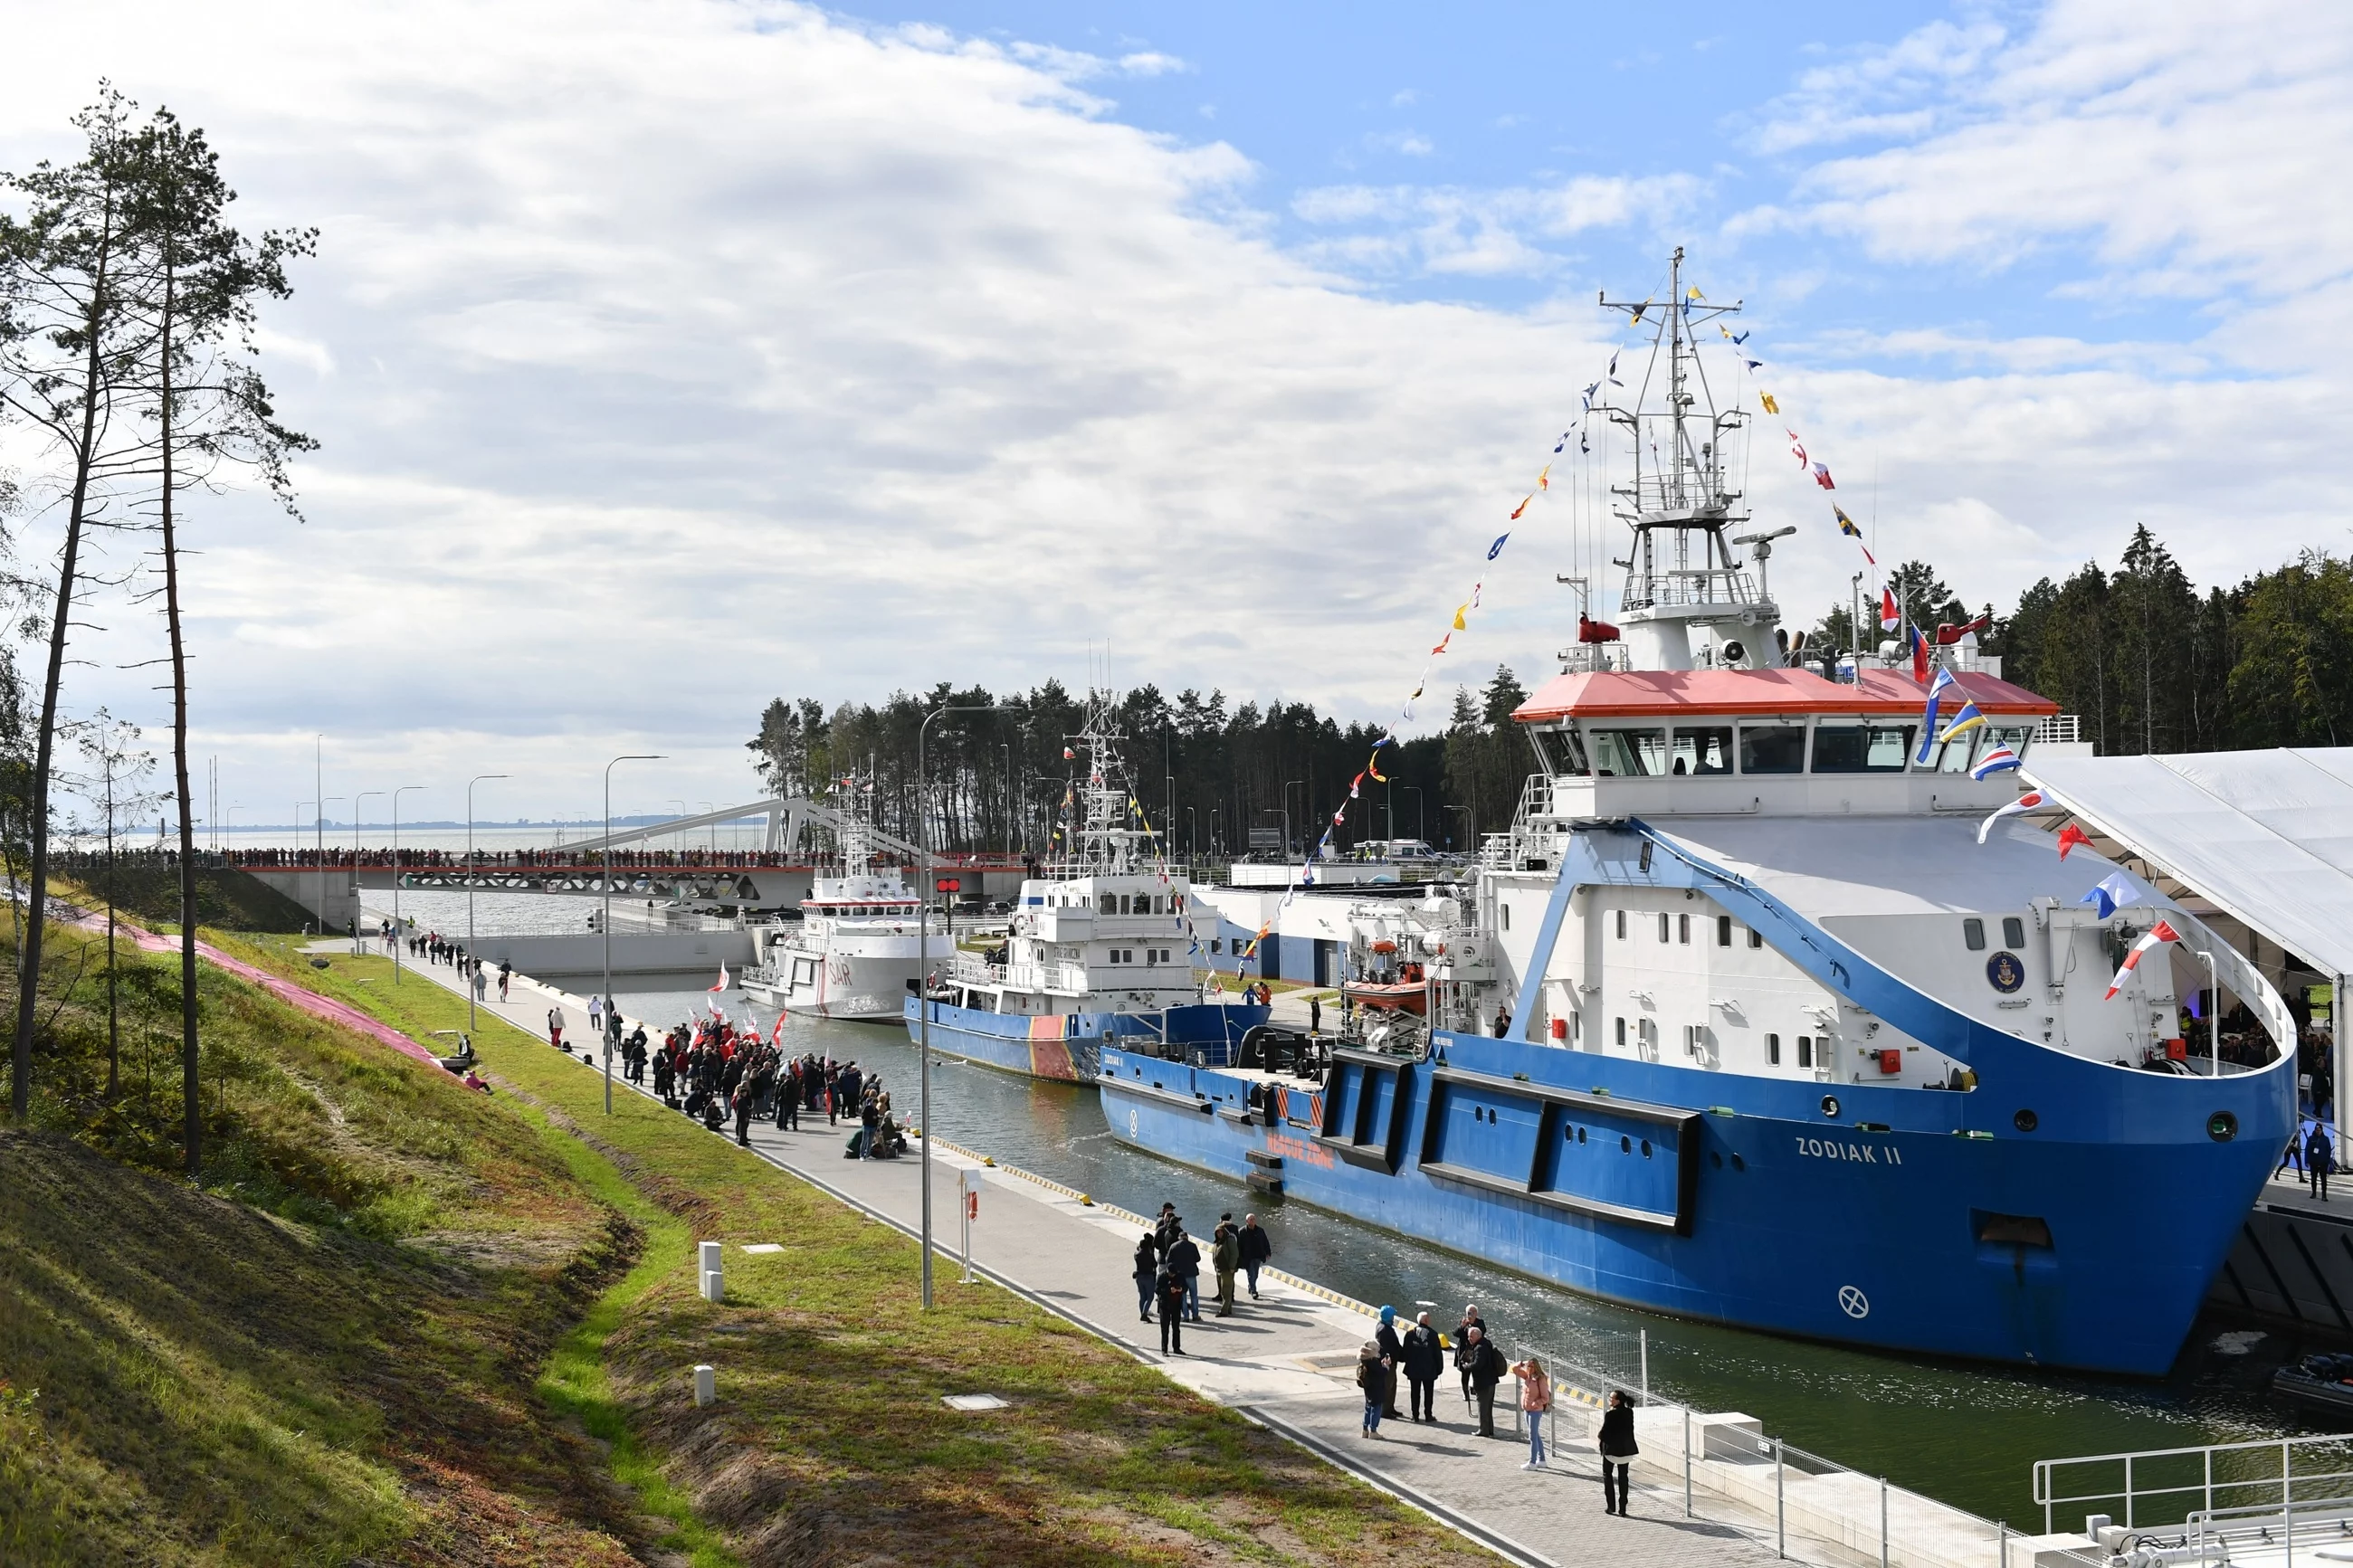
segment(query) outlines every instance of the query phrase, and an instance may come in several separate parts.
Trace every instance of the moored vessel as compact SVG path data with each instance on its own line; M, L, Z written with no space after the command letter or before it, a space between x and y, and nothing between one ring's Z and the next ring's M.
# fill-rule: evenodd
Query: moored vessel
M899 869L876 864L871 839L871 784L852 778L836 786L853 796L840 829L839 873L817 877L800 906L800 920L754 929L754 962L742 976L742 988L756 1001L805 1016L871 1022L890 1022L900 1018L908 990L921 972L922 922L928 918L919 896L907 887Z
M981 1064L1042 1078L1091 1083L1109 1046L1203 1061L1228 1061L1244 1032L1266 1019L1267 1008L1205 999L1194 976L1188 878L1171 862L1124 780L1108 700L1092 695L1082 731L1071 739L1065 756L1083 769L1066 792L1055 857L1020 889L1003 946L985 955L958 952L933 965L925 1002L908 994L903 1010L911 1037L928 1037L931 1048Z
M2130 872L2009 816L2046 700L1945 649L1923 654L1942 704L1896 649L1857 656L1840 680L1793 657L1760 567L1772 535L1733 536L1748 517L1730 479L1745 416L1714 406L1697 365L1678 252L1665 310L1651 301L1655 405L1603 409L1633 458L1618 514L1632 531L1614 626L1587 617L1561 672L1516 710L1536 763L1509 832L1489 837L1469 879L1360 915L1426 971L1428 1020L1396 1005L1352 1010L1343 1035L1224 1063L1106 1049L1097 1081L1113 1134L1147 1150L1616 1301L1778 1332L1929 1353L2153 1374L2168 1369L2295 1120L2293 1021L2268 981L2199 921ZM2211 956L2221 989L2260 1018L2275 1048L2266 1066L2188 1062L2179 1017Z

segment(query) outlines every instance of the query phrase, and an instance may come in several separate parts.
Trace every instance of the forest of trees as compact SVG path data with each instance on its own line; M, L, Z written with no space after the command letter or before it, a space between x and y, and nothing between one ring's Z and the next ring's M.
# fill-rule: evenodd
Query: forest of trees
M2006 617L1993 613L1981 647L2004 658L2006 678L2056 700L2105 755L2353 742L2353 564L2316 552L2227 589L2199 590L2146 527L2136 529L2115 572L2090 562L2062 582L2036 582ZM944 706L1002 707L1003 711L950 715L933 725L928 758L932 841L940 848L1042 854L1074 766L1061 752L1082 724L1083 698L1051 680L1023 694L941 686L873 704L772 700L750 745L765 784L782 793L818 795L848 773L874 779L877 826L913 839L916 836L916 731L925 714ZM1314 842L1381 732L1375 725L1338 722L1304 703L1230 704L1224 693L1186 690L1172 700L1149 684L1124 694L1115 709L1128 780L1150 820L1183 858L1221 858L1248 850L1250 827L1288 829L1294 850ZM1482 689L1458 688L1448 729L1383 752L1387 785L1368 780L1334 843L1344 852L1368 838L1413 837L1460 849L1508 825L1535 758L1510 716L1527 691L1513 670L1500 666ZM1913 560L1889 574L1913 620L1927 626L1972 618L1932 565ZM1837 605L1808 636L1832 647L1849 646L1852 612Z
M944 706L1000 707L1001 711L949 715L933 725L925 756L933 842L942 848L1042 854L1076 763L1062 753L1083 722L1083 697L1050 680L1024 694L938 686L920 695L899 691L879 705L843 703L829 713L815 700L771 701L751 746L765 783L778 792L818 796L849 773L873 780L877 826L908 838L916 837L916 734L925 714ZM1122 695L1114 710L1127 780L1152 823L1181 857L1222 858L1248 851L1250 828L1289 833L1293 848L1314 843L1382 732L1366 723L1340 724L1304 703L1229 704L1223 692L1184 691L1172 700L1149 684ZM1525 693L1510 670L1499 668L1482 698L1462 691L1448 734L1409 741L1382 753L1387 784L1367 779L1334 843L1345 850L1367 838L1423 837L1440 847L1469 844L1468 813L1487 829L1507 823L1528 767L1529 749L1507 717Z

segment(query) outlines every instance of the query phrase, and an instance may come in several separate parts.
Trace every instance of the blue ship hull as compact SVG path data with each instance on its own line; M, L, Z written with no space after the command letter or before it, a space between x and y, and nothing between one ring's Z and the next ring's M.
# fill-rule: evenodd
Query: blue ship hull
M2259 1072L2190 1079L2084 1060L1988 1027L1908 987L1753 885L1662 855L1650 885L1683 879L1734 911L1802 968L1975 1071L1974 1089L1939 1090L1744 1076L1528 1042L1440 1032L1426 1061L1343 1050L1321 1091L1286 1086L1271 1113L1248 1106L1253 1076L1105 1047L1097 1084L1114 1136L1150 1152L1617 1302L1759 1330L1905 1352L2146 1375L2164 1374L2295 1124L2293 1057ZM1599 860L1563 871L1563 885L1615 879Z
M929 1041L934 1051L1023 1075L1081 1083L1092 1081L1099 1071L1103 1048L1117 1042L1147 1051L1161 1041L1160 1016L1101 1013L1038 1015L1006 1014L933 1001ZM1267 1020L1268 1007L1201 1005L1167 1009L1165 1017L1169 1044L1193 1058L1216 1063L1230 1062L1245 1031ZM922 1015L913 995L904 1001L903 1016L911 1042L922 1039Z

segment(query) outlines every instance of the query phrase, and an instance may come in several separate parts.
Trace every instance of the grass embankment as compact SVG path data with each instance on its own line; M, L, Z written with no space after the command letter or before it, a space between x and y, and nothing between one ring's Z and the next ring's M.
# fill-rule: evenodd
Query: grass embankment
M1492 1561L1452 1535L1039 1309L995 1288L939 1281L935 1311L920 1311L915 1245L650 1101L621 1093L606 1118L599 1076L512 1027L486 1019L476 1044L499 1080L532 1099L554 1126L577 1133L627 1184L597 1189L643 1226L649 1241L638 1265L565 1342L543 1386L594 1432L616 1441L615 1464L631 1480L667 1479L752 1563L874 1562L957 1564L1462 1563ZM414 1033L462 1020L464 1002L430 982L391 986L387 960L336 957L325 972L310 970L288 943L232 944ZM728 1301L709 1305L693 1291L690 1242L728 1241ZM942 1394L979 1390L1007 1397L1009 1409L971 1415L944 1408ZM694 1407L689 1369L702 1361L719 1367L719 1403ZM734 1243L781 1243L782 1253L751 1258ZM649 1502L674 1509L678 1495L648 1491Z
M57 1003L36 1068L35 1127L0 1141L0 1563L349 1563L472 1564L624 1563L659 1533L607 1479L595 1447L572 1432L534 1386L559 1338L641 1250L638 1226L580 1176L562 1141L434 1068L312 1019L206 966L202 972L206 1190L168 1173L177 1166L176 976L167 961L121 956L123 1052L114 1092L107 1092L102 941L67 929L53 933Z
M315 914L302 904L237 867L199 865L196 874L197 916L200 928L260 932L304 931L317 920ZM155 928L164 921L176 930L181 912L178 868L155 857L120 857L111 873L115 905L126 915ZM77 893L77 901L103 904L109 873L100 865L74 870L89 890Z

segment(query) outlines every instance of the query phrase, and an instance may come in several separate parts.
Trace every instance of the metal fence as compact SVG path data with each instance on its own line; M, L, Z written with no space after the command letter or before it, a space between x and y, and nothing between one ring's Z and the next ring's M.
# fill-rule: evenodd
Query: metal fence
M1987 1520L1792 1445L1765 1431L1760 1421L1736 1414L1701 1412L1649 1384L1646 1332L1638 1335L1632 1375L1616 1375L1536 1346L1525 1346L1544 1359L1558 1390L1553 1427L1564 1434L1563 1417L1577 1405L1597 1409L1611 1389L1623 1389L1637 1401L1638 1458L1633 1471L1636 1479L1679 1495L1685 1517L1725 1525L1774 1550L1779 1558L1839 1568L2010 1568L2012 1533L2005 1522Z

